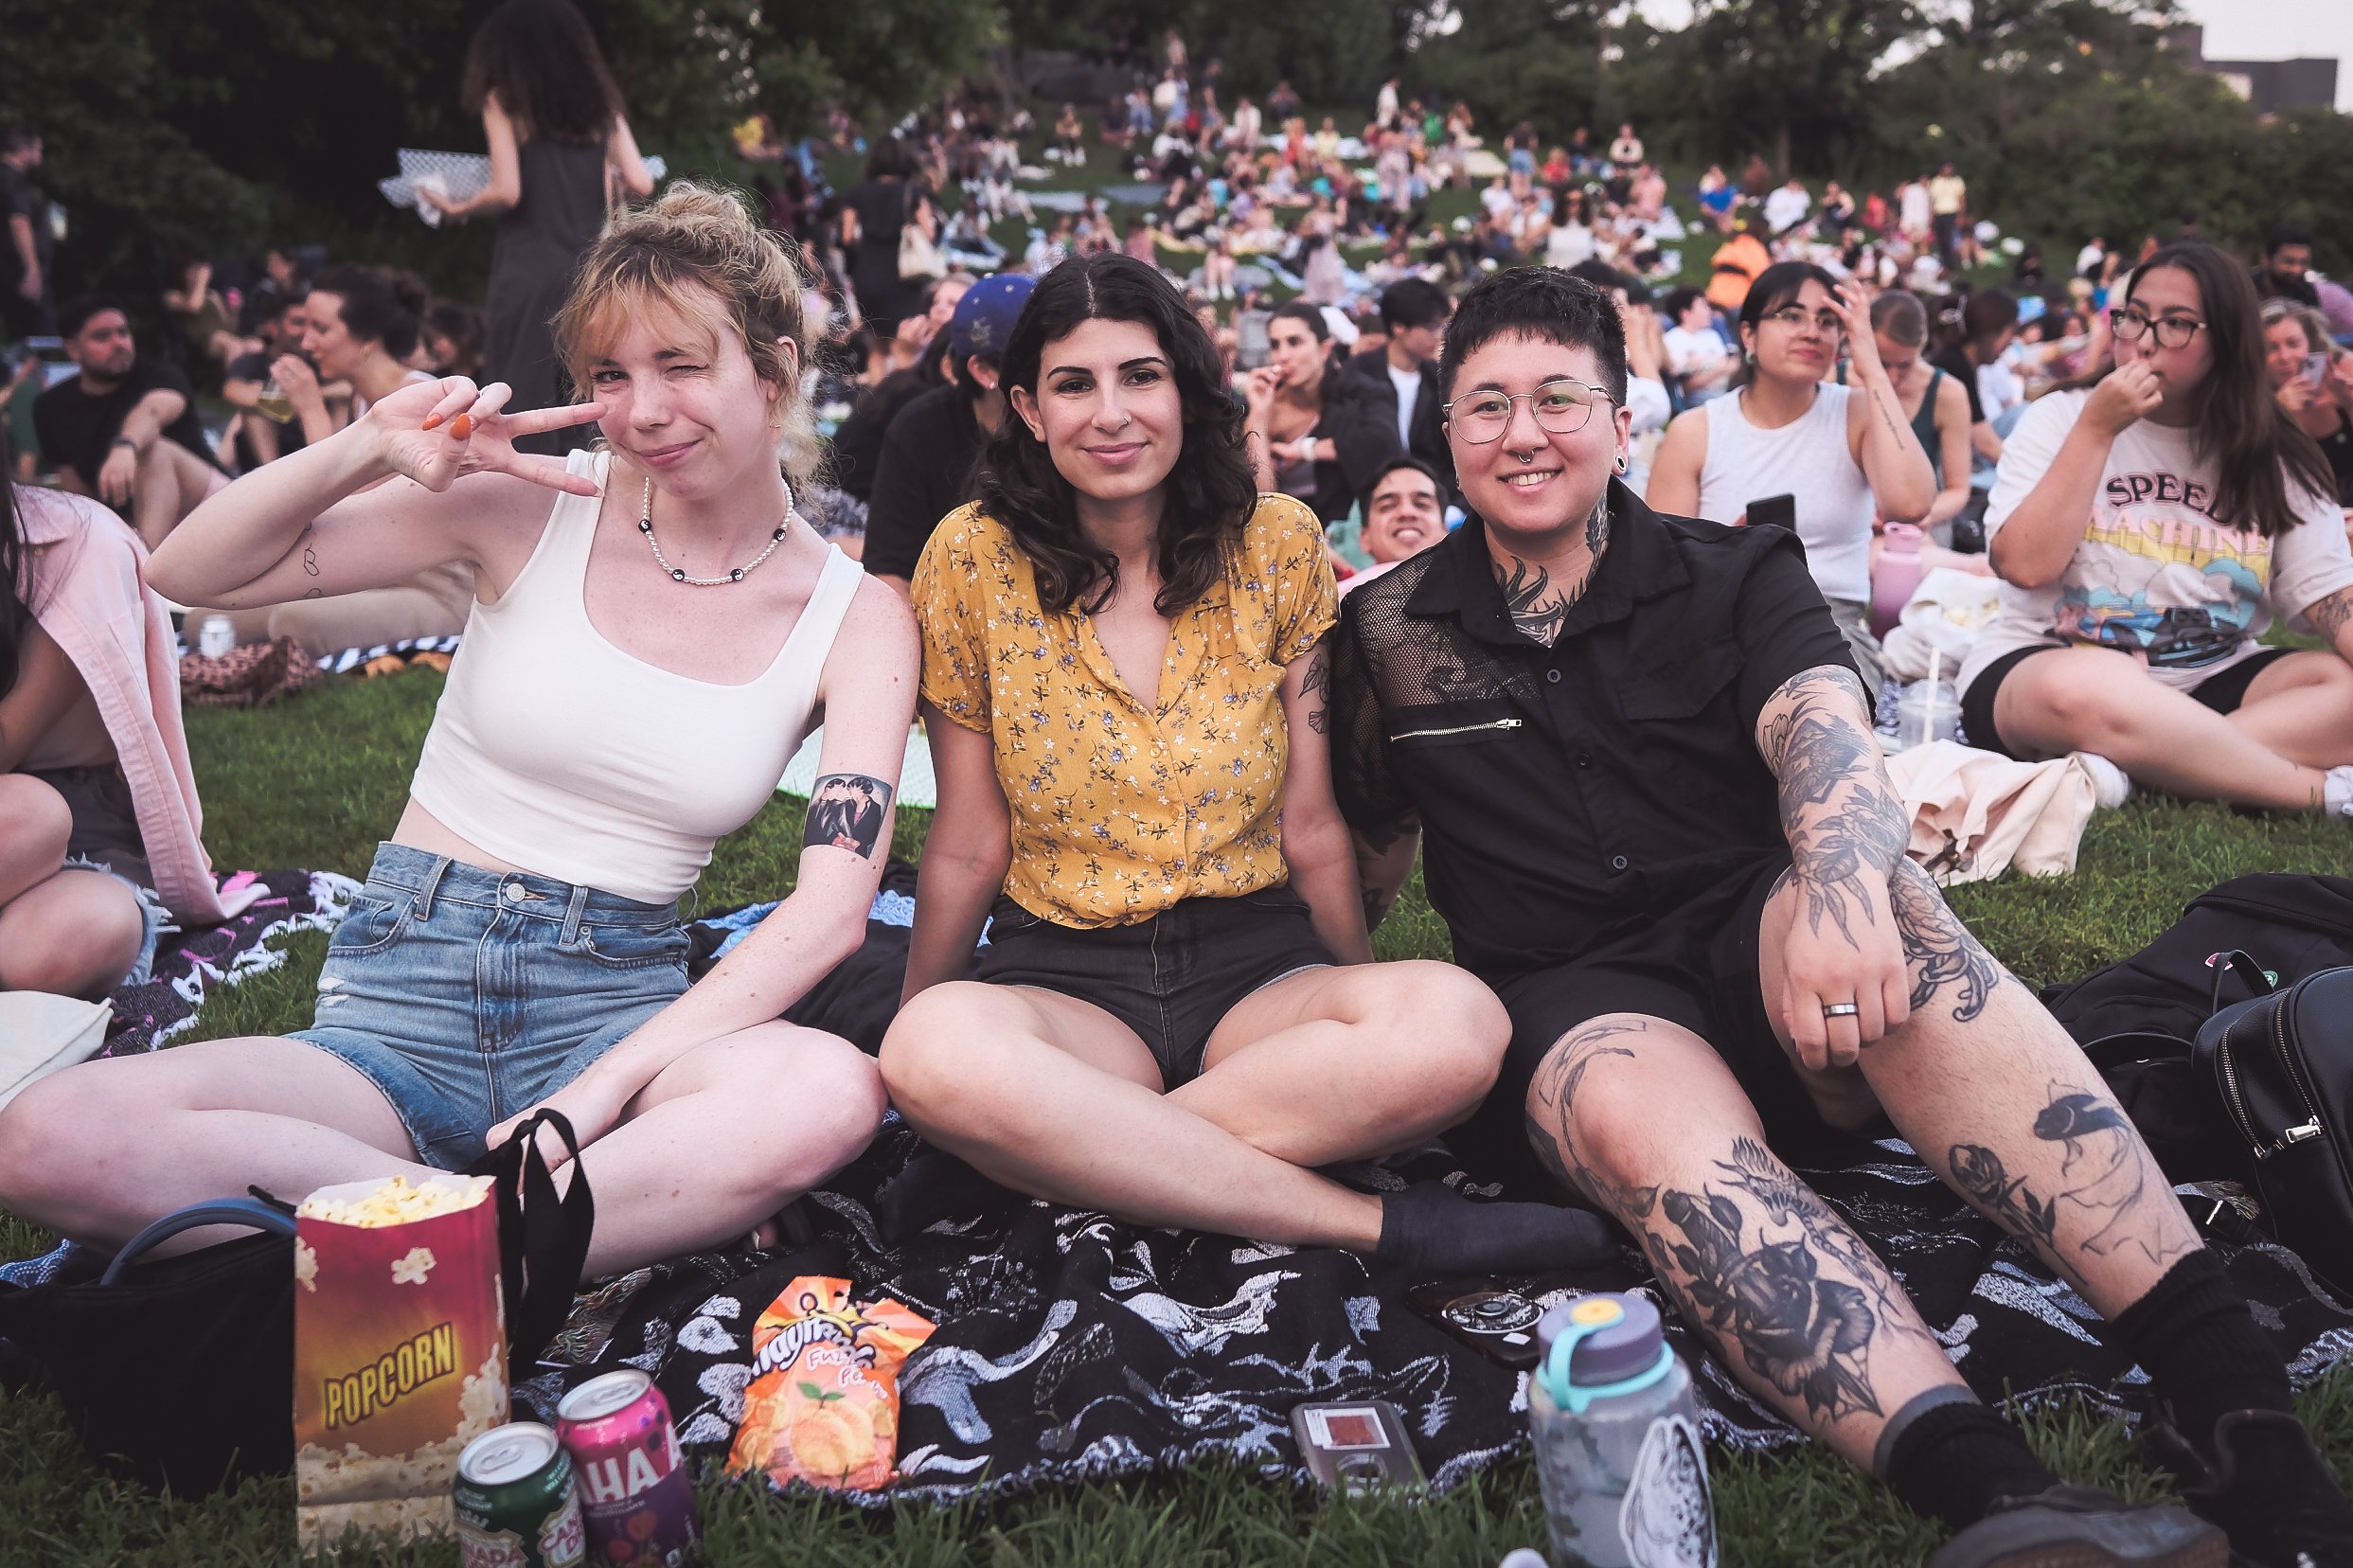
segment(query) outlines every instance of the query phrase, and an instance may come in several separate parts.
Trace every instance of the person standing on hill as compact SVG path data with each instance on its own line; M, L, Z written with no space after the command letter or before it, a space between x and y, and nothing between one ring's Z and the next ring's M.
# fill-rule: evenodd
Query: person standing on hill
M491 173L485 189L459 203L426 192L426 198L452 218L494 213L501 217L489 286L483 374L512 388L517 406L535 409L567 401L549 323L565 301L579 264L620 194L649 196L654 185L628 126L621 97L585 19L569 0L506 0L482 22L469 47L463 77L463 102L482 118ZM571 430L554 430L526 439L526 446L555 453L576 437Z

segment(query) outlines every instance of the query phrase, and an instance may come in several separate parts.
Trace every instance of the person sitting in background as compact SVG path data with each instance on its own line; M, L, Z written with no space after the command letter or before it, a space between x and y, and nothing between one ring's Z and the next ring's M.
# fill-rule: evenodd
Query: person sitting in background
M2335 346L2318 311L2276 296L2261 305L2267 371L2275 401L2294 424L2316 441L2328 460L2335 480L2334 496L2340 507L2353 513L2353 352Z
M542 1104L570 1119L597 1201L585 1274L601 1278L689 1250L736 1243L867 1145L885 1110L874 1063L847 1042L777 1018L858 945L889 846L888 814L870 837L803 844L791 896L690 989L679 906L717 843L764 806L820 706L826 720L817 787L865 779L891 800L912 716L918 647L909 612L796 516L777 452L805 413L806 338L789 249L729 197L682 184L602 231L555 327L567 372L599 401L509 415L506 387L458 380L401 387L330 439L245 477L150 565L154 580L187 597L237 601L364 589L453 560L477 564L485 590L427 734L407 806L330 943L313 1026L291 1038L219 1040L69 1068L37 1081L0 1112L0 1203L77 1240L116 1247L163 1212L253 1183L281 1193L399 1172L413 1182L471 1164ZM513 437L598 419L609 448L562 459L514 451ZM496 1051L483 1051L482 1020L496 1020Z
M1391 284L1380 296L1380 313L1385 339L1381 348L1353 354L1343 365L1348 398L1371 418L1385 419L1398 437L1398 448L1418 457L1444 475L1452 457L1447 454L1433 369L1441 348L1453 303L1441 288L1416 276Z
M418 347L428 300L423 283L412 274L386 268L341 265L320 272L304 305L303 351L274 360L270 374L294 409L305 446L317 445L365 415L367 408L406 387L436 379L402 363ZM291 637L312 656L457 634L464 629L475 598L475 574L465 561L435 562L403 581L225 612L240 644ZM330 383L351 389L341 409L330 404L325 390ZM199 623L217 612L190 609L191 621Z
M1447 494L1442 478L1429 465L1408 454L1391 457L1377 473L1362 500L1364 521L1359 542L1374 562L1338 584L1342 597L1405 561L1439 543L1446 536Z
M948 383L916 396L892 418L882 443L870 495L863 560L865 570L904 597L926 544L942 519L972 499L979 454L1007 417L999 381L1001 353L1037 280L1018 273L985 278L958 297L941 338L945 346L941 365Z
M224 295L212 285L212 263L199 257L176 258L171 268L172 283L162 292L163 307L187 340L189 351L200 357L223 365L245 347Z
M2279 298L2316 309L2320 304L2318 294L2308 275L2312 258L2312 240L2309 230L2296 224L2278 224L2265 234L2263 260L2252 274L2258 297L2265 300Z
M1504 1037L1501 1011L1468 974L1432 961L1372 962L1346 833L1328 795L1322 640L1335 613L1322 528L1299 502L1258 492L1241 451L1241 430L1206 332L1159 273L1118 254L1077 258L1041 283L1005 351L1004 381L1014 415L990 444L979 503L941 525L914 583L939 805L926 846L901 1007L881 1048L893 1104L938 1149L884 1190L885 1229L917 1229L987 1191L963 1163L1007 1187L1144 1224L1181 1226L1275 1242L1338 1246L1416 1268L1545 1267L1587 1255L1595 1221L1543 1205L1480 1205L1435 1181L1377 1197L1342 1186L1320 1168L1415 1145L1456 1120L1490 1083ZM965 979L986 917L990 935L976 979Z
M1679 287L1669 292L1665 302L1665 315L1676 324L1664 331L1665 369L1673 379L1686 406L1701 404L1725 392L1741 364L1717 329L1715 310L1703 294L1694 288Z
M0 988L90 997L146 980L167 913L187 927L226 919L200 839L202 816L184 738L173 633L164 602L140 580L146 551L136 536L93 499L13 483L0 459Z
M234 358L225 368L223 399L240 411L234 432L235 453L241 472L249 472L306 445L303 430L281 388L273 389L272 365L280 358L299 354L307 328L305 300L277 297L258 320L263 346Z
M1984 290L1970 296L1961 310L1957 330L1934 356L1931 363L1961 382L1969 405L1971 449L1978 462L1988 467L2000 461L2004 438L1984 398L1989 380L1981 373L2006 351L2017 333L2018 307L2016 298L2004 290Z
M1244 382L1245 437L1260 492L1287 494L1305 502L1327 526L1347 517L1360 492L1350 475L1368 475L1378 464L1403 450L1393 416L1365 405L1335 363L1329 325L1320 308L1294 299L1272 312L1266 326L1268 362L1250 373Z
M1805 223L1811 209L1812 198L1803 182L1794 172L1788 180L1770 193L1764 202L1764 215L1768 230L1776 240L1786 238Z
M205 498L227 483L193 406L193 391L185 374L165 360L138 353L125 308L111 298L97 296L76 301L61 312L67 352L81 372L41 394L32 412L42 460L56 467L63 489L102 501L123 514L152 549Z
M1970 420L1968 401L1960 381L1922 357L1929 331L1926 307L1916 294L1892 289L1879 294L1871 303L1870 317L1874 346L1916 440L1929 458L1938 489L1927 511L1916 521L1923 529L1950 521L1967 508L1970 500ZM1838 379L1845 383L1848 368L1842 364Z
M1748 218L1736 218L1731 222L1731 237L1716 250L1711 261L1711 276L1706 288L1706 297L1718 310L1727 312L1738 312L1755 280L1774 262L1771 253L1754 232Z
M1780 518L1805 542L1807 561L1875 701L1880 686L1879 650L1866 628L1873 518L1910 522L1926 515L1937 493L1934 472L1882 366L1861 292L1808 262L1782 262L1767 270L1752 288L1739 316L1746 365L1737 393L1681 415L1668 429L1652 470L1646 498L1654 510L1730 523L1764 521L1750 510L1759 501L1788 499ZM1849 357L1853 385L1825 380L1844 339Z
M2094 769L2113 799L2134 783L2180 796L2353 817L2353 563L2327 459L2276 401L2265 368L2265 332L2244 267L2215 247L2195 241L2164 245L2132 271L2112 317L2116 364L2087 385L2053 392L2027 408L2005 450L1988 513L1989 561L2005 582L2000 615L1981 634L1960 671L1963 726L1975 745L2031 759L2084 751L2114 766ZM2300 650L2264 647L2258 639L2276 616L2309 629L2330 646Z
M2080 1048L1954 917L1932 879L1905 856L1911 816L1890 783L1847 650L1787 532L1658 516L1611 475L1628 460L1623 348L1606 295L1542 268L1487 278L1462 300L1441 366L1470 519L1442 544L1347 597L1331 647L1331 769L1377 917L1420 864L1459 960L1497 989L1514 1037L1494 1092L1452 1143L1485 1181L1592 1203L1631 1235L1662 1293L1750 1395L1955 1533L1933 1568L2219 1568L2233 1545L2266 1568L2340 1560L2353 1520L2326 1460L2296 1419L2288 1368ZM1879 1154L1866 1138L1903 1137L1948 1188L2064 1278L2148 1380L2150 1444L2209 1522L2060 1483L2015 1426L1975 1398L1902 1283L1798 1172ZM1859 339L1867 329L1860 298L1843 302Z
M434 374L440 377L460 376L479 381L485 327L484 313L475 307L453 301L437 301L429 308L423 322L423 344Z

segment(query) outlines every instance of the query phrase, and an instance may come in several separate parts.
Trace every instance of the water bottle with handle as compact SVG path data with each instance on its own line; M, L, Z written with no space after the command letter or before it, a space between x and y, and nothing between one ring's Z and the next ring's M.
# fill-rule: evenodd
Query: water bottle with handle
M1529 1383L1531 1432L1556 1568L1719 1568L1719 1546L1690 1375L1665 1342L1659 1310L1641 1294L1595 1293L1551 1309L1537 1327L1544 1356Z

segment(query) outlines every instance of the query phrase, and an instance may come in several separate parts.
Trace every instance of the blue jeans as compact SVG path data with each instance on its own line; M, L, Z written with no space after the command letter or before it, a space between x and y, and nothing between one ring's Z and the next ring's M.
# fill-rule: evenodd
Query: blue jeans
M365 884L330 938L312 1026L293 1036L326 1050L362 1073L384 1095L426 1164L459 1169L484 1153L487 1130L562 1087L687 989L688 938L673 905L655 906L528 874L493 872L389 842L380 846Z

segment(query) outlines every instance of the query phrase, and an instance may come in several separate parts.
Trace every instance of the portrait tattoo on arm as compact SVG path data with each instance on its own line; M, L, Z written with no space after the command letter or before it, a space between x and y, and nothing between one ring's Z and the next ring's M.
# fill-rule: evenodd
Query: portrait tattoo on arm
M825 846L846 849L869 860L875 858L893 793L891 785L867 775L837 775L819 777L812 788L802 846Z

